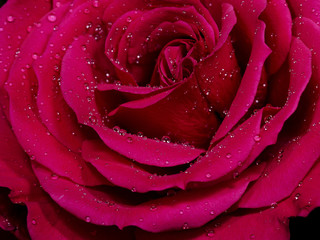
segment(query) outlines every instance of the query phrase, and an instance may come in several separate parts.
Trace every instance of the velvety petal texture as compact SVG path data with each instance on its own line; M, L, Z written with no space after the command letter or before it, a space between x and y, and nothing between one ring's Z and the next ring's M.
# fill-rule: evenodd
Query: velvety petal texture
M317 0L255 0L251 1L231 0L147 0L7 0L0 10L0 239L113 239L117 240L184 239L266 239L290 240L290 218L297 216L305 217L320 205L319 185L320 163L320 50L318 42L320 35L320 6Z

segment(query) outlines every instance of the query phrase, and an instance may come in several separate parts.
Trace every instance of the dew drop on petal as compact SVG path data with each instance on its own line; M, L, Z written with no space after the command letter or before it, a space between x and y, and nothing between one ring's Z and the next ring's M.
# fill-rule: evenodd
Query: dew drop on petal
M12 16L11 15L7 16L7 22L11 23L16 19Z
M255 136L254 137L254 141L259 142L261 139L262 138L258 135L257 135Z
M92 7L98 8L99 6L99 1L98 0L94 0L92 4L94 6Z
M91 219L88 215L87 217L86 215L85 220L87 223L91 222Z
M209 173L207 173L206 176L206 178L211 178L213 176Z
M213 230L209 230L207 233L207 237L208 237L212 238L214 235L214 231Z
M51 177L52 180L56 180L60 177L58 175L54 174L52 174Z
M38 224L36 223L38 222L34 219L32 219L31 223L34 225Z
M32 54L32 59L35 60L38 58L38 54L37 53L33 53L35 54Z
M119 133L120 132L120 128L118 126L114 126L113 129L114 132Z
M127 137L127 141L128 143L132 143L133 141L132 137Z
M49 16L48 14L48 21L51 22L55 22L57 18L56 17L54 14L50 14Z
M132 19L129 15L126 20L128 23L132 22Z
M189 227L188 223L184 223L182 227L183 230L185 230L189 229Z
M156 211L157 209L158 208L154 205L153 204L150 208L151 211Z
M163 136L161 139L162 142L169 143L171 142L171 140L169 136Z
M275 202L274 202L272 203L271 204L271 208L273 209L277 207L279 205Z
M232 155L229 153L226 155L227 160L228 159L230 159Z
M89 115L89 119L91 123L95 124L97 122L97 118L96 117L91 115L90 117Z

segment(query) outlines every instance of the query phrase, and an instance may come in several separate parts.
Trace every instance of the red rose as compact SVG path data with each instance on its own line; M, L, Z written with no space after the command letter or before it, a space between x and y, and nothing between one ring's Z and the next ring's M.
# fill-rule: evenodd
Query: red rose
M98 0L54 1L10 0L0 8L0 101L1 105L0 132L0 228L11 232L20 239L169 239L289 239L289 217L306 215L320 204L319 184L320 178L320 105L319 101L320 61L320 3L314 0L257 0L251 1L229 0L163 0Z

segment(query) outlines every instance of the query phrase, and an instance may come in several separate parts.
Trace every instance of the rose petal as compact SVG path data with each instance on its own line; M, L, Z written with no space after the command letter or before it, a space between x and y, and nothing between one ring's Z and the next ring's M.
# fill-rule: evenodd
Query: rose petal
M292 21L290 11L285 0L271 0L267 2L267 7L261 15L261 19L267 24L266 31L266 41L267 45L271 48L272 52L268 58L266 62L266 66L268 74L272 74L279 70L279 69L286 59L289 52L292 33L291 31Z
M34 27L33 25L45 14L50 11L51 7L51 3L45 1L34 4L34 1L30 0L24 1L22 5L19 0L9 0L5 5L1 7L0 12L0 45L2 46L0 50L0 61L3 65L0 72L0 85L2 85L7 78L8 80L8 75L11 65L15 59L15 55L19 56L20 48L21 44L26 37L29 31Z
M43 66L34 68L38 83L38 87L37 104L40 115L40 117L45 124L51 134L64 145L76 152L80 149L82 141L84 137L82 132L78 125L76 117L70 108L66 105L60 90L59 84L61 63L65 48L81 30L85 31L84 27L92 17L84 14L78 14L84 9L92 10L92 14L99 14L92 5L88 3L83 6L77 8L73 14L70 13L61 20L59 16L69 9L61 9L65 7L58 8L59 14L55 12L51 12L48 16L54 15L56 19L53 24L59 24L59 29L53 32L49 31L49 38L47 41L43 41L43 46L44 50L40 57L34 62L34 66ZM33 46L34 38L30 41ZM77 20L73 21L76 14ZM39 34L43 32L40 29ZM32 47L28 47L31 51ZM47 30L50 27L46 26ZM32 50L35 52L38 50Z
M319 1L315 0L289 0L288 3L292 12L294 16L294 17L298 17L302 16L308 18L309 18L313 21L318 25L320 24L320 18L319 13L320 9L320 5Z
M241 80L240 69L238 65L234 54L234 50L232 46L230 38L228 38L221 48L216 52L212 55L201 62L197 65L195 71L195 75L204 96L212 107L212 109L218 113L222 118L224 111L228 110L233 100Z
M58 204L80 218L99 225L116 225L120 228L130 225L134 225L149 231L156 232L187 227L193 228L201 226L215 217L228 208L239 199L247 187L249 183L257 178L261 172L261 168L252 168L244 175L236 180L232 180L214 188L210 187L210 191L206 188L180 192L172 197L165 197L136 205L132 205L133 198L128 197L128 193L123 193L126 197L124 198L113 190L107 189L100 191L76 185L65 178L60 178L53 180L49 177L50 172L35 163L34 170L43 187ZM122 197L123 203L119 201L119 197ZM227 189L224 184L229 184Z
M319 148L317 147L320 141L318 132L319 125L311 126L309 131L294 141L290 141L282 146L283 151L280 164L277 160L279 156L276 156L269 161L265 172L266 172L265 176L258 179L241 200L240 207L261 207L269 205L274 202L279 201L290 194L298 183L305 175L309 170L320 154ZM310 79L311 73L311 55L309 50L299 39L293 38L289 59L290 59L291 76L289 92L293 93L288 99L286 105L285 110L279 112L275 117L278 121L274 120L277 125L287 118L297 106L299 97ZM305 150L307 145L307 153ZM278 186L280 181L282 184ZM277 187L273 187L276 183ZM268 132L269 128L265 131Z
M135 101L128 102L121 105L109 114L109 118L122 128L127 129L130 133L133 130L142 132L147 136L160 138L163 136L169 136L173 142L187 142L199 148L205 148L212 135L217 128L218 120L214 114L210 112L206 101L196 87L195 79L190 78L176 87L167 91L151 97ZM152 125L148 124L152 122Z
M93 100L95 96L93 91L89 91L86 89L94 89L96 84L93 80L91 67L83 61L77 61L86 58L87 54L82 51L78 51L81 46L81 37L73 43L73 48L69 49L64 57L61 72L61 84L62 92L66 101L76 114L79 122L92 127L96 131L107 146L125 156L138 162L145 164L159 166L174 166L192 161L202 153L203 149L193 149L189 146L177 145L170 143L159 142L155 140L140 137L130 134L122 135L107 127L104 123L99 113L98 108ZM83 72L83 77L77 80L78 72L80 76ZM73 89L73 94L69 93L68 89ZM82 96L81 98L76 96Z
M28 224L28 228L31 238L36 240L47 239L85 239L102 239L108 236L108 239L112 240L121 239L133 239L132 234L128 231L125 230L121 231L115 227L107 226L97 226L88 222L88 220L84 221L80 220L63 209L50 199L46 194L42 193L42 199L39 201L30 201L26 204L28 208L28 216L27 220Z
M11 200L15 203L20 203L21 201L25 201L33 190L33 184L37 184L37 181L28 162L29 158L23 150L17 140L13 133L10 125L3 114L2 110L0 109L0 172L0 186L9 188L11 191L10 196Z
M261 75L262 68L265 60L270 53L270 49L265 45L264 40L265 24L260 21L257 28L258 30L255 36L252 49L252 53L249 61L250 63L247 67L243 77L237 93L235 97L227 115L220 126L213 139L212 142L216 142L228 132L243 116L248 110L254 99L257 89Z
M25 222L27 210L23 206L15 204L14 203L13 205L8 196L9 190L4 188L0 187L0 235L1 239L17 239L12 236L15 236L19 239L29 239L29 237L26 226ZM6 235L1 231L2 229L6 231L8 234ZM9 230L12 234L12 235L10 233L9 235ZM11 236L11 238L7 237Z

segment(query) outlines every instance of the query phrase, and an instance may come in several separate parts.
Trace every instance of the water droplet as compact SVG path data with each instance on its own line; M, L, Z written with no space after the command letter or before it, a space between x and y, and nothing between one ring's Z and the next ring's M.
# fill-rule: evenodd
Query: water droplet
M184 223L182 227L183 230L185 230L189 229L189 227L188 223Z
M279 205L275 202L274 202L272 203L271 204L271 208L273 209L277 207Z
M120 127L116 126L114 126L113 129L114 132L119 133L120 131Z
M36 223L38 222L34 219L32 219L31 223L34 225L38 224Z
M167 196L172 196L176 195L176 191L172 189L169 189L167 192Z
M255 239L255 235L253 234L251 234L250 237L250 239Z
M214 231L213 230L209 230L207 233L207 237L211 237L210 238L214 236Z
M132 137L127 137L127 141L128 143L132 143L133 141Z
M152 211L156 211L157 210L157 206L153 205L151 205L150 210Z
M300 196L300 193L297 193L294 198L296 200L298 200Z
M134 187L132 187L131 190L132 192L136 192L136 188Z
M255 136L254 137L254 141L259 142L261 139L262 138L258 135L257 135Z
M89 223L91 222L91 218L88 216L86 216L85 219L86 222Z
M16 19L12 16L10 15L8 16L7 17L7 21L10 23L14 21Z
M210 215L214 215L216 213L213 211L214 210L210 211Z
M58 175L54 174L52 174L51 177L52 180L56 180L60 177Z
M34 59L34 60L38 59L38 55L39 54L36 53L32 54L32 59Z
M99 6L99 1L98 0L94 0L92 4L94 6L92 7L98 8Z
M230 159L232 155L229 153L226 155L227 160L228 159Z
M49 16L47 17L49 22L55 22L57 18L56 17L54 14L49 14L51 15L47 15Z
M163 136L161 139L162 142L169 143L171 142L171 140L169 136Z
M126 21L129 23L132 22L132 18L129 16L128 16Z
M206 178L211 178L212 177L211 173L207 173L206 176Z
M93 115L89 116L89 119L91 123L95 124L97 121L97 117L95 116L91 116Z

